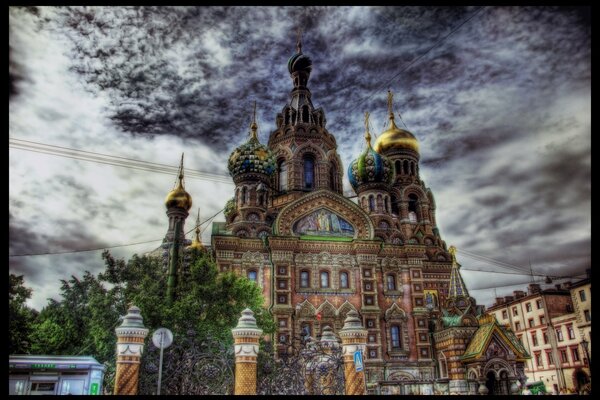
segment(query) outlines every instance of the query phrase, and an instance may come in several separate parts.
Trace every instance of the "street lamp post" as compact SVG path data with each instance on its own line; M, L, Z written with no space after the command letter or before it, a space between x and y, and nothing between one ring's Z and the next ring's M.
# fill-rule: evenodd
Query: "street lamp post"
M588 361L588 365L590 376L590 381L591 379L591 359L590 359L588 350L589 346L589 342L584 338L583 339L581 342L585 355Z

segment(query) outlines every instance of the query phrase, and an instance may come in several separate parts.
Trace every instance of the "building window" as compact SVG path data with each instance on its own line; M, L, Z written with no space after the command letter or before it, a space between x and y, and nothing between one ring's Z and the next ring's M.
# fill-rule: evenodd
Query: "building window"
M340 275L340 288L349 288L348 272L341 272Z
M547 357L548 365L554 365L554 362L553 357L551 352L547 352L546 355Z
M543 303L541 299L537 299L539 300L536 300L536 305L537 309L542 309L543 307Z
M368 199L369 203L369 211L374 211L375 209L375 200L373 195L370 195Z
M565 349L561 349L560 352L561 358L561 362L564 363L568 363L568 358L567 351Z
M420 353L421 357L427 358L429 357L429 353L428 348L420 348Z
M410 221L414 223L417 222L417 206L418 198L415 194L410 194L408 197L408 217Z
M538 340L536 331L534 331L531 333L532 341L533 346L537 346L538 344Z
M530 302L526 303L526 310L527 312L531 312L532 310L532 306Z
M543 365L542 360L542 358L541 353L537 352L539 353L535 353L536 366L541 367Z
M278 320L278 324L280 328L284 328L287 327L287 320L286 318L282 318Z
M279 343L286 343L287 341L287 335L285 334L280 334L279 337Z
M386 276L387 288L389 290L396 290L396 286L395 277L393 274L389 274Z
M412 285L414 286L414 291L418 291L417 292L422 290L422 288L420 284L416 284Z
M303 323L301 327L301 336L306 337L312 336L312 332L311 325L308 323Z
M370 359L374 359L377 358L377 349L369 349L368 351L368 355Z
M329 286L329 272L325 271L321 271L321 287L324 288L328 288Z
M447 362L445 357L443 353L440 353L439 356L439 361L440 377L442 378L446 378L448 377L447 370Z
M371 343L375 343L376 341L376 335L374 334L369 334L368 337L368 342Z
M372 289L372 283L370 282L365 281L364 284L364 290L367 291L371 291Z
M530 328L534 326L535 326L534 321L534 319L532 318L530 319L528 319L528 324Z
M591 314L589 310L584 310L584 317L586 322L591 322Z
M363 272L363 276L366 277L371 277L371 270L369 269L364 269Z
M572 358L574 362L579 362L580 360L579 352L577 347L573 347L572 349L571 347Z
M303 270L303 271L300 272L300 287L303 288L308 288L310 285L310 279L309 277L310 275L308 271Z
M416 270L413 270L412 273L412 277L415 278L420 278L420 271Z
M540 323L541 325L545 325L545 318L542 314L542 316L540 316Z
M279 279L278 282L278 288L281 289L287 289L287 280L283 279Z
M543 331L542 333L543 337L543 340L544 344L548 344L548 336L547 331Z
M423 333L419 333L419 341L423 342L427 342L427 334Z
M518 314L518 312L517 307L514 307L512 308L513 316L517 316Z
M400 331L400 327L397 325L393 325L390 327L391 345L392 349L397 349L401 348Z
M278 174L279 182L279 191L286 191L288 188L288 167L287 163L283 160L279 162L279 176Z
M280 266L278 270L279 275L287 275L287 267L283 266Z
M305 156L303 161L304 163L304 188L307 189L313 189L314 187L314 159L310 156Z
M417 323L418 327L426 327L425 320L423 319L417 319Z
M586 297L585 292L584 290L580 290L579 293L580 300L583 302L586 301Z
M508 318L508 314L506 310L503 310L502 313L502 317L503 319L507 319Z
M516 321L518 322L515 322L515 330L519 331L520 329L521 331L520 322Z
M523 344L522 337L522 335L518 335L517 338L521 344Z
M279 294L281 295L278 295L278 304L286 304L287 302L287 295L283 294Z
M423 298L421 297L415 297L415 306L423 306Z
M366 319L366 324L367 328L375 328L375 320L373 319Z
M337 169L334 163L332 162L330 162L330 181L331 189L335 191L336 189L337 191L337 178L338 174L337 173Z
M258 281L257 280L257 271L253 270L249 270L247 273L247 275L248 279L254 282Z
M571 339L575 339L575 334L574 329L572 325L567 325L568 338Z
M365 296L365 305L374 305L374 297L372 296Z
M559 326L557 329L556 327L556 336L558 341L561 342L564 340L563 333L562 335L562 330Z

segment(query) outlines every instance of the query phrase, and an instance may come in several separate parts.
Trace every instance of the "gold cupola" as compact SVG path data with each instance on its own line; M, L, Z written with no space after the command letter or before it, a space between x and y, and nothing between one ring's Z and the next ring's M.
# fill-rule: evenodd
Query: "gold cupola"
M183 173L183 153L179 170L178 183L176 187L171 191L167 194L165 201L165 205L167 209L174 208L176 207L185 209L187 212L192 206L192 199L190 195L185 191L183 183L184 174Z
M196 222L195 235L195 236L192 242L187 248L189 250L195 250L201 252L203 252L207 250L201 242L200 235L201 230L200 229L200 209L198 209L198 213Z
M383 154L390 149L410 149L419 154L419 147L418 142L414 135L407 130L397 127L394 120L394 116L392 104L393 94L388 89L388 108L390 123L389 127L378 137L374 145L374 150L379 153Z

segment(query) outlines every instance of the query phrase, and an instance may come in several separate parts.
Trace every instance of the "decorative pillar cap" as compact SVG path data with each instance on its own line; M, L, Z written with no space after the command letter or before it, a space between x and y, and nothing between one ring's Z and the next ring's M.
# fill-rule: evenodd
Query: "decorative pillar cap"
M141 329L145 328L143 322L143 318L141 315L141 311L137 306L131 305L128 310L128 314L123 318L123 323L119 326L122 328L141 328Z
M352 310L347 313L347 314L342 331L344 331L352 329L363 329L362 323L360 319L357 311L353 310Z
M322 335L320 342L323 347L330 348L338 348L339 346L339 342L332 330L333 329L329 326L325 326L327 327L323 328Z
M242 328L251 328L255 329L258 328L256 322L253 311L251 309L247 308L242 311L242 316L239 318L238 323L236 327L237 329Z

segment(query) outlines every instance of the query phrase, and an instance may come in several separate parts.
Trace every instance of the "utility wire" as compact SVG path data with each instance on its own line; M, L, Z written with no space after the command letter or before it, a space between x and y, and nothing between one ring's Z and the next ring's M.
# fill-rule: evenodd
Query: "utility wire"
M87 249L74 250L58 252L37 253L21 254L9 254L9 257L39 256L42 255L53 255L74 253L96 251L114 248L131 246L160 241L164 239L155 239L151 240L139 242L120 245L108 246L101 247L97 248ZM215 217L225 209L223 208L211 217L200 223L200 227L201 226L215 218ZM195 226L184 234L188 234L197 228Z

